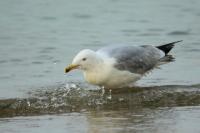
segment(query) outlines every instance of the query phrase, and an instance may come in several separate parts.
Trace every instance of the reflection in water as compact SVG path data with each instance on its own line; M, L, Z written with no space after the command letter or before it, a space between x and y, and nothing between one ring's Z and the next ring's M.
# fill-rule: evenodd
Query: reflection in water
M0 118L0 126L1 132L24 133L30 132L39 133L48 132L49 133L53 133L57 132L62 133L75 133L73 132L80 133L120 133L124 132L131 133L135 132L140 133L140 132L145 133L173 133L171 132L180 133L198 133L200 130L199 126L200 120L199 113L200 107L190 106L191 107L185 106L187 107L175 107L153 108L140 108L140 107L133 109L127 109L123 108L114 110L101 111L101 110L96 111L92 110L78 113L73 113L75 112L65 114L55 115L49 115L26 117L2 118Z
M171 108L159 108L155 109L145 108L139 108L129 111L131 110L122 110L124 109L119 110L103 112L95 112L91 113L88 117L88 120L90 124L90 128L89 129L91 133L95 132L96 133L107 133L105 132L114 133L120 133L125 131L126 132L130 133L135 132L156 133L161 133L177 132L175 133L199 132L200 130L197 125L200 121L200 119L196 118L200 109L199 107L173 107ZM194 127L196 128L191 128Z

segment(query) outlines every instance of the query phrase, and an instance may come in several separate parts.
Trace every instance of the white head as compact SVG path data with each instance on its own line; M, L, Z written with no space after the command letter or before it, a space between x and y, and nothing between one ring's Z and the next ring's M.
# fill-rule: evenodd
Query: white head
M72 62L72 64L65 68L65 71L66 73L74 69L80 69L84 71L88 71L93 69L95 65L99 63L101 60L101 59L94 51L87 49L83 49L85 50L80 51L74 58Z

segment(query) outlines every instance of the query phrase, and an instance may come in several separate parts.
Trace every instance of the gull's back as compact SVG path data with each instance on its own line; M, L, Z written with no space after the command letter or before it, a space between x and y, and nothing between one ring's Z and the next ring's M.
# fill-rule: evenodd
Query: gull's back
M120 70L124 70L128 71L132 73L143 74L148 71L152 69L158 64L159 60L160 59L164 56L164 52L163 52L157 48L150 45L145 45L143 46L112 46L104 47L97 51L97 53L103 54L106 55L111 58L114 58L116 62L115 61L114 67Z

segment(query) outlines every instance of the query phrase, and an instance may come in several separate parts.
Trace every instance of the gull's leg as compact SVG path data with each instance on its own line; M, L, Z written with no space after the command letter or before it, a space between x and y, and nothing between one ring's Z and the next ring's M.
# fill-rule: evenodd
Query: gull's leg
M105 87L103 85L101 88L101 95L102 97L105 93Z
M112 99L112 90L110 88L109 92L109 96L106 98L110 100Z

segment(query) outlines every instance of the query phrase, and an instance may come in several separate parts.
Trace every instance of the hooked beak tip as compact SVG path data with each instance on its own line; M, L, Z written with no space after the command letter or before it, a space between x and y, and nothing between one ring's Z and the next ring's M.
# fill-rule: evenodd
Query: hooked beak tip
M68 73L70 70L67 66L65 69L65 73Z
M69 65L69 66L65 68L65 73L67 73L74 69L76 69L80 66L78 65L74 65L73 64Z

